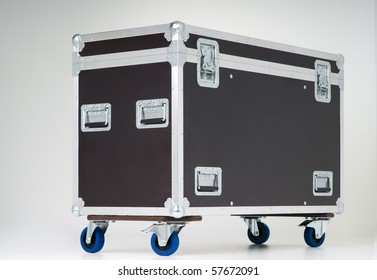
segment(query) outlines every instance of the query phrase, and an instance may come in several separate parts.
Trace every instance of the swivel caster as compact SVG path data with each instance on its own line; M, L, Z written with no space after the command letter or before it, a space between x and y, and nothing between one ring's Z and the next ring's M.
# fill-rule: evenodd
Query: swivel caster
M165 246L160 246L159 244L158 237L156 233L153 234L151 238L151 245L152 249L157 255L164 256L168 256L174 254L177 250L179 246L179 239L178 234L177 232L173 232L168 240L168 241Z
M104 235L106 231L108 224L107 222L90 222L89 226L85 228L82 232L80 236L80 243L83 250L89 253L95 253L100 251L103 247L105 242L105 238Z
M179 246L179 239L178 234L185 225L185 223L157 223L144 230L144 232L152 232L153 234L151 238L151 245L152 249L157 255L164 256L169 256L176 252Z
M244 218L245 221L248 226L247 234L250 241L255 244L262 244L266 242L269 239L270 233L269 227L264 223L262 221L261 223L259 218Z
M312 220L308 220L303 222L300 226L305 226L304 235L304 239L307 245L311 247L319 247L324 243L325 239L325 232L327 229L329 223L329 219L316 219Z
M325 239L325 233L319 238L317 238L315 232L314 228L306 227L304 233L304 239L307 245L311 247L318 247L322 245Z

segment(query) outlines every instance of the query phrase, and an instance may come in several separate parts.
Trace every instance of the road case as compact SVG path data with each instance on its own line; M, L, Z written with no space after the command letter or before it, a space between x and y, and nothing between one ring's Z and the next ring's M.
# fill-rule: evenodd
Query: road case
M272 216L303 216L304 238L308 246L317 247L323 243L330 218L343 211L342 192L342 118L344 78L343 69L344 59L342 55L326 53L187 25L179 21L164 25L73 36L73 71L75 108L74 153L74 198L72 210L76 216L86 215L89 221L80 238L83 249L88 252L99 252L104 244L104 237L109 221L131 220L154 221L153 225L144 231L152 233L151 244L153 250L160 255L172 255L179 246L178 233L188 222L200 221L203 215L232 215L245 219L249 240L256 244L265 243L269 237L269 228L260 218Z

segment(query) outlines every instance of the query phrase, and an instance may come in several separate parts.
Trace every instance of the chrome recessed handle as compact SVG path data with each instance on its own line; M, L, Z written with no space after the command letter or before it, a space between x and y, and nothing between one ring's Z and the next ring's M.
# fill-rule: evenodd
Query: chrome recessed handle
M107 103L101 103L99 104L85 104L81 106L81 128L82 132L110 131L111 127L111 104Z
M169 103L168 99L164 98L165 99L160 99L140 100L136 102L136 126L138 129L157 128L163 128L169 126Z

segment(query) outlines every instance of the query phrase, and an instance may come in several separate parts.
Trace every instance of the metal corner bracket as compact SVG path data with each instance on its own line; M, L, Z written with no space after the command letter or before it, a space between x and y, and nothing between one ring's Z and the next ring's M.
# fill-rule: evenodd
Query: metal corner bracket
M338 61L337 59L336 64L339 69L339 75L338 73L339 79L339 88L342 90L344 90L344 60L345 60L343 55L342 54L338 54Z
M189 37L189 34L186 29L185 24L179 21L175 21L171 23L169 29L165 32L164 36L168 41L172 41L174 37L176 34L181 36L184 41L187 41Z
M81 36L80 34L75 34L72 39L72 42L73 52L77 52L77 53L82 51L85 46L85 43L82 41Z
M82 40L80 35L78 34L77 34L73 36L72 41L72 75L74 76L76 76L80 73L81 69L81 57L79 53L82 51L85 46L85 44Z
M184 198L180 204L178 205L170 198L169 198L165 201L164 206L168 211L168 212L172 217L176 218L180 218L184 216L186 212L186 211L190 205L190 204L187 198Z
M84 200L80 197L73 203L71 210L73 214L73 215L78 216L82 215L81 214L81 211L85 204Z
M343 70L344 68L344 63L345 59L343 55L342 54L338 54L338 58L336 62L336 64L339 69L339 70Z
M344 204L342 198L339 197L336 202L336 204L338 208L339 212L338 213L340 214L344 212Z
M169 29L164 35L167 40L172 42L167 49L167 58L169 62L172 66L178 66L180 67L184 65L187 60L187 49L184 43L189 38L189 34L187 32L184 24L180 22L176 21L171 24Z

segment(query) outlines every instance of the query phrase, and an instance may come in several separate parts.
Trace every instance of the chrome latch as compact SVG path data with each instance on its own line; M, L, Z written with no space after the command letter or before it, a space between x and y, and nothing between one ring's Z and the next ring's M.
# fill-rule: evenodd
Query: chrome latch
M161 128L169 126L169 103L168 99L164 98L165 99L160 99L140 100L136 102L136 126L138 129L155 128Z
M101 104L86 104L81 106L81 128L82 132L110 131L111 127L111 104L107 103L103 103Z
M197 80L199 85L203 87L217 88L219 85L219 62L218 64L219 56L219 46L216 41L200 38L197 42L198 57L197 72Z
M313 174L313 195L316 196L331 196L333 192L333 173L330 171L314 171Z
M330 78L331 72L331 67L330 63L326 61L316 60L315 63L315 70L316 74L315 79L315 97L316 101L325 103L329 103L331 100L331 82Z
M222 169L218 167L195 167L195 194L199 196L203 195L208 196L217 196L221 195L222 189Z

